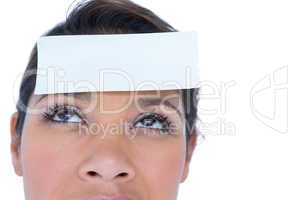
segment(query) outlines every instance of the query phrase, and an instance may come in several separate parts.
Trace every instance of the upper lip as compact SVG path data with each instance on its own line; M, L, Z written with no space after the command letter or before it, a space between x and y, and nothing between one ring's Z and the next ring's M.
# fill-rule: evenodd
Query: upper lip
M93 196L86 199L84 200L131 200L133 199L123 196L104 196L101 195L97 196Z

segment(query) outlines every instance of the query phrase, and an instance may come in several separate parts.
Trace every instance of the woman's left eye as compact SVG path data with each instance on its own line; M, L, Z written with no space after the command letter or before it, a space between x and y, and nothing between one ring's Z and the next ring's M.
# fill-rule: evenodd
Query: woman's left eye
M44 113L44 117L49 120L52 121L60 123L80 123L83 121L81 117L77 108L70 106L61 106L55 105L54 107L49 109L50 110Z
M163 116L159 114L155 113L142 113L137 119L134 123L133 126L136 128L146 128L155 129L159 130L163 132L170 132L171 128L171 122L168 121L166 116Z

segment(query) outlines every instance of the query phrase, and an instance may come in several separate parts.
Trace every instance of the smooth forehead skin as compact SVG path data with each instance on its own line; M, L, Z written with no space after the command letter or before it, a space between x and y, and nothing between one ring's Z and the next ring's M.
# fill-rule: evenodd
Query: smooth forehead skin
M122 91L114 92L116 91L108 92L92 92L70 93L59 94L41 95L32 95L29 104L29 109L32 107L39 107L39 105L43 105L51 103L51 101L63 101L68 100L69 102L76 100L89 105L90 111L95 110L97 105L95 104L101 104L99 112L104 113L113 113L121 112L133 106L137 107L141 110L145 107L155 105L162 105L173 109L182 119L184 116L184 112L182 108L182 99L180 90L159 90L157 91Z
M98 196L123 196L125 200L172 200L176 199L179 184L185 180L187 176L191 155L194 145L186 145L186 140L184 135L183 110L181 104L181 96L179 91L140 91L138 92L104 92L61 95L47 95L43 97L39 95L32 96L30 103L30 109L35 109L35 113L27 113L24 126L19 157L14 155L16 173L23 177L26 200L87 200L91 197ZM59 123L44 119L44 112L55 103L78 107L83 112L88 124L84 127L75 123ZM146 112L166 116L169 122L175 127L174 132L160 134L159 127L164 123L159 120L147 117L143 120L139 117ZM124 129L113 126L128 122L134 129ZM133 95L137 100L138 104L128 103ZM98 126L94 134L90 134L94 130L88 128ZM89 134L78 134L82 131ZM85 108L90 107L89 113ZM61 117L64 112L59 112ZM126 137L134 134L134 137ZM140 105L141 110L137 109Z

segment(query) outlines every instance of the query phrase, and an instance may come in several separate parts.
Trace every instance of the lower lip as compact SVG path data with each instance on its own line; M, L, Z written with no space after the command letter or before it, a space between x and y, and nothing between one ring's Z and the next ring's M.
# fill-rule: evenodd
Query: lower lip
M130 200L130 199L123 197L94 197L86 199L87 200Z

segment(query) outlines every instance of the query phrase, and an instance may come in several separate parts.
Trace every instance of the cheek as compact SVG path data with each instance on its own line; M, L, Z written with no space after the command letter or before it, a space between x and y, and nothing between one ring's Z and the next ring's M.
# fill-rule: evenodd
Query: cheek
M161 200L162 199L172 199L176 196L178 188L184 168L185 160L185 146L183 142L178 141L169 143L167 142L163 143L158 143L154 145L143 145L143 149L140 150L139 161L139 169L141 169L148 186L151 191L150 195L151 195L153 199Z
M63 150L63 146L57 142L47 139L28 134L23 141L22 148L22 158L24 187L26 195L30 199L42 199L46 197L50 197L60 193L63 188L62 184L69 172L68 167L68 162L66 162L66 158L68 157L67 152Z
M34 199L43 198L49 195L55 184L60 182L56 179L60 176L57 175L58 163L57 159L50 153L46 151L37 150L33 148L25 150L27 151L23 155L23 174L25 190L29 195L33 195L35 196L28 199Z

